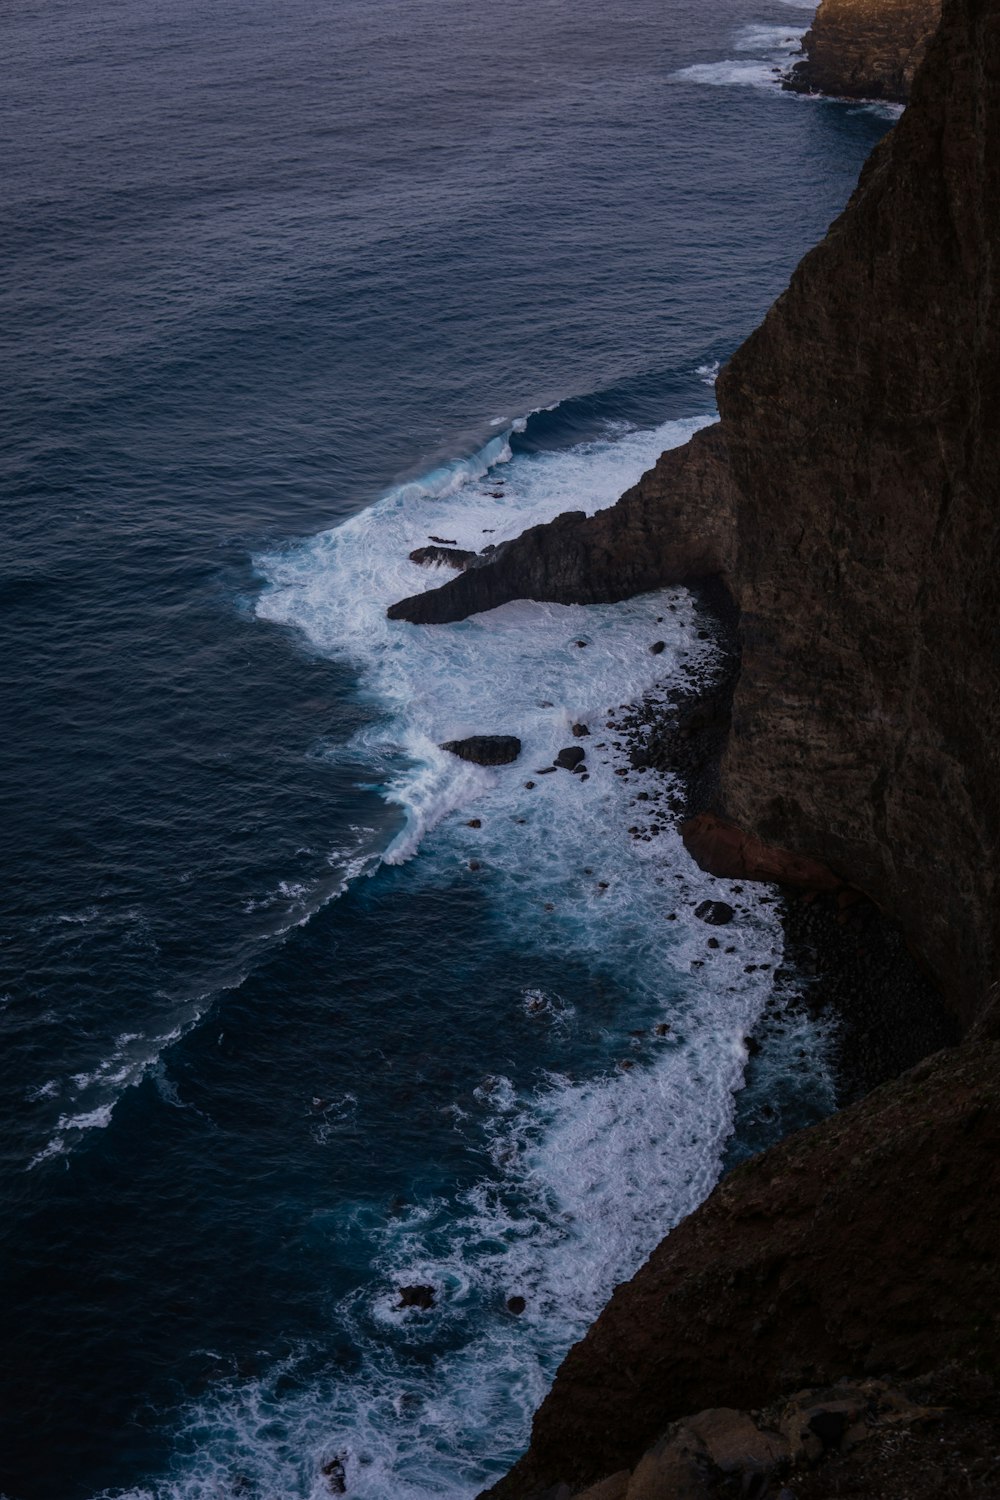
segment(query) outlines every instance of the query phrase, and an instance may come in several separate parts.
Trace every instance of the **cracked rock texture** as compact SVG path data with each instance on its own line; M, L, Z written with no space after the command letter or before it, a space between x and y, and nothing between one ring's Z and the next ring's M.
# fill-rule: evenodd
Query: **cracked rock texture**
M805 60L794 67L784 85L793 91L846 97L904 102L909 98L915 73L941 17L941 0L822 0L812 26L802 41Z

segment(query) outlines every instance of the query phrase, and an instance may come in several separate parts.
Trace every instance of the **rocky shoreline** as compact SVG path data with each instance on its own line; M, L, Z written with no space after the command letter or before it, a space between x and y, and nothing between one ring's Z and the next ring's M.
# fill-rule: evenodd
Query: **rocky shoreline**
M784 880L799 891L785 913L790 952L820 969L842 1016L842 1090L858 1102L734 1167L701 1207L675 1228L567 1356L535 1419L529 1452L489 1493L493 1500L568 1497L605 1481L589 1500L780 1495L786 1470L725 1472L694 1414L729 1409L735 1419L809 1392L880 1382L945 1384L953 1432L980 1422L978 1457L938 1463L929 1450L923 1476L888 1457L865 1477L867 1445L847 1452L841 1436L789 1480L796 1500L842 1493L910 1500L923 1494L998 1494L1000 1334L1000 526L995 489L1000 460L1000 148L1000 0L944 0L941 23L913 77L909 108L868 161L850 204L716 382L721 421L667 454L613 507L590 518L573 511L502 546L440 589L400 602L389 614L424 624L459 619L519 597L576 604L617 600L667 585L712 580L737 607L740 656L730 710L723 692L706 706L676 699L658 726L634 710L636 732L682 762L705 756L678 805L688 847L713 874ZM898 14L896 0L824 0L857 31ZM642 1469L651 1447L670 1449L680 1421L693 1433L667 1484ZM936 986L963 1040L893 1075L942 1038ZM848 1467L829 1480L818 1477L827 1462Z
M813 1016L836 1016L834 1061L838 1107L852 1103L933 1053L959 1041L959 1028L932 975L910 949L901 926L857 891L803 892L777 886L778 912L784 932L785 954L782 977ZM669 780L655 804L657 820L667 818L680 828L698 810L715 805L721 793L720 767L730 727L733 696L740 669L739 619L731 600L720 588L700 586L695 591L703 634L712 636L720 652L715 672L641 701L620 714L615 725L633 767L652 771Z

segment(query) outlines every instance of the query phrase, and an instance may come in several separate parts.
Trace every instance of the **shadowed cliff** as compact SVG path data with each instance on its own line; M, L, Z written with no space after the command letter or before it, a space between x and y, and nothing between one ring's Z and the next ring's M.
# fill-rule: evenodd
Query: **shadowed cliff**
M1000 1142L1000 1063L996 996L1000 842L1000 308L1000 0L947 0L903 119L870 158L849 206L718 380L720 424L662 459L614 508L590 520L570 514L507 545L494 561L392 611L399 618L449 621L519 596L585 603L708 575L723 577L740 610L742 665L722 767L720 809L755 839L821 862L894 916L972 1034L845 1112L744 1164L663 1242L568 1356L536 1417L529 1453L489 1494L497 1500L568 1496L610 1475L602 1496L644 1496L641 1456L670 1423L705 1406L760 1407L800 1385L852 1376L921 1374L947 1363L995 1378L1000 1367L997 1146ZM905 1476L877 1493L909 1500ZM708 1490L656 1489L691 1500Z
M1000 922L997 884L1000 621L995 584L1000 557L996 479L1000 433L1000 335L994 270L1000 245L1000 43L996 0L951 0L903 119L871 156L847 210L797 270L789 288L718 378L721 424L666 455L616 506L588 520L572 513L532 530L439 589L393 606L392 617L427 623L454 620L518 597L588 603L714 574L723 576L742 613L743 663L722 779L723 811L761 838L827 864L893 914L966 1022L995 971Z

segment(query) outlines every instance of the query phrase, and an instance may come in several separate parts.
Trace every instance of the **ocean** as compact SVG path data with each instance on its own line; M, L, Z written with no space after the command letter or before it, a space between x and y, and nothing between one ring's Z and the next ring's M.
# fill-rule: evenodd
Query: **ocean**
M5 193L0 331L4 346L3 775L5 896L0 944L4 1382L0 1491L6 1500L316 1500L339 1489L364 1500L468 1500L524 1450L532 1414L568 1347L673 1223L704 1198L726 1165L833 1107L832 1026L798 1007L771 892L715 881L692 866L667 819L645 840L629 833L662 786L628 766L622 707L711 672L720 648L684 589L591 609L521 602L447 628L389 624L386 605L448 576L407 560L432 535L477 549L563 511L606 507L668 448L714 418L713 377L842 206L892 111L788 95L776 83L812 13L789 0L560 1L264 0L8 0L0 155ZM519 735L520 761L489 771L442 752L442 741L478 732ZM735 906L715 948L693 910L707 897ZM558 748L585 745L589 777L543 773ZM431 1307L399 1306L406 1286L431 1287Z

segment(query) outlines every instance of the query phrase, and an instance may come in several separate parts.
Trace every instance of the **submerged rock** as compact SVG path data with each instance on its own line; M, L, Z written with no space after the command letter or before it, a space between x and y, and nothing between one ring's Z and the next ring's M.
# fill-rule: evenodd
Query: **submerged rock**
M467 761L486 766L509 764L517 759L521 750L521 741L517 736L495 735L479 735L443 743L441 748Z
M400 1299L396 1309L412 1307L424 1310L430 1309L436 1305L435 1289L431 1286L424 1283L398 1287Z

